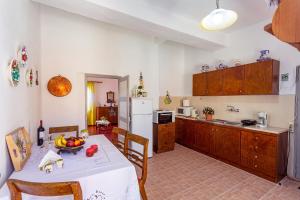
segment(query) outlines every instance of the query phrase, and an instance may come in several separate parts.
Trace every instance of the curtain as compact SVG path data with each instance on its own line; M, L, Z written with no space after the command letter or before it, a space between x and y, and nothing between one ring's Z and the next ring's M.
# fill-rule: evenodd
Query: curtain
M96 111L95 94L95 87L94 82L89 82L88 80L87 85L87 124L90 125L95 125L96 117Z

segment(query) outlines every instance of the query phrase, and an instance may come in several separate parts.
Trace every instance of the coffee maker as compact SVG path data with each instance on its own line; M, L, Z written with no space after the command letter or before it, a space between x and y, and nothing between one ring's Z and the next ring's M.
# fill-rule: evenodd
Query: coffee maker
M268 116L266 112L258 112L257 115L258 116L257 125L258 127L263 128L267 127L268 123Z

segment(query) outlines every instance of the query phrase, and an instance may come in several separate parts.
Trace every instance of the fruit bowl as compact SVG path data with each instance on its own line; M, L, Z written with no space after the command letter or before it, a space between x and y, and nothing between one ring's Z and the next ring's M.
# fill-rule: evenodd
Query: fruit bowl
M57 153L59 154L64 152L69 153L78 154L76 153L82 149L83 149L85 142L82 137L76 137L64 138L64 136L58 136L55 140L55 146L58 150L59 149Z

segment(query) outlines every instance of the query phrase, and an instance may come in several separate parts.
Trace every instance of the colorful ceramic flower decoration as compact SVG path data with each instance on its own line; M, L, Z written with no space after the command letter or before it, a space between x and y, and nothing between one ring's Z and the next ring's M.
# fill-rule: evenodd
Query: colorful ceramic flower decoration
M12 60L9 66L10 74L10 79L13 86L17 86L19 82L20 78L20 71L19 67L18 62L16 59L12 59Z
M18 53L19 60L20 64L22 67L26 67L28 59L28 56L27 51L25 46L23 46Z
M33 69L27 69L26 72L26 76L25 77L27 85L28 86L32 87L33 85Z

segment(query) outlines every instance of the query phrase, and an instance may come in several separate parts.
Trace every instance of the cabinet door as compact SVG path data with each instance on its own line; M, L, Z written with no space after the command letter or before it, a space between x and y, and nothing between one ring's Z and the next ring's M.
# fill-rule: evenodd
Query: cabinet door
M182 144L183 144L183 135L185 135L185 129L184 124L185 120L184 119L176 118L175 123L175 139L177 143Z
M243 93L244 74L244 66L238 66L240 67L236 67L228 68L223 70L223 95L239 95Z
M265 94L278 94L279 86L279 62L274 60L270 60L270 61L259 62L245 65L245 74L244 89L244 93L249 95L253 95L258 94L256 95Z
M185 120L184 123L184 127L185 131L183 137L183 143L188 147L192 148L194 146L195 140L195 122L192 120Z
M236 164L240 164L240 132L238 129L223 127L217 127L215 130L215 146L216 156L220 158Z
M264 174L268 176L275 177L276 175L276 151L277 137L248 131L242 131L241 140L242 141L241 146L241 163L243 166Z
M207 93L207 76L206 78L207 73L200 73L198 74L194 74L193 77L193 96L205 96Z
M223 75L222 71L224 70L215 70L217 71L212 71L207 73L207 94L210 96L215 96L222 95L223 93Z
M210 152L210 143L211 131L211 127L209 124L205 123L196 123L195 126L195 148L196 148L203 152L208 153Z
M158 127L158 148L159 152L163 152L167 151L174 150L175 138L175 124L173 123L169 123L167 124L160 124Z

